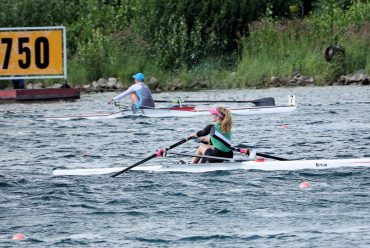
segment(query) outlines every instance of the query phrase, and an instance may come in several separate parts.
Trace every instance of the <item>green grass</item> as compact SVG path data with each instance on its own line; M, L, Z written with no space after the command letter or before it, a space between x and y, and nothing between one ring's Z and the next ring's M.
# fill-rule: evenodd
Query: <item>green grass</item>
M370 43L370 34L360 39L358 35L364 36L365 30L354 33L349 29L340 34L332 34L333 37L321 36L319 32L315 32L311 22L304 21L292 21L285 23L283 27L281 22L262 24L260 28L252 32L250 36L243 41L243 55L237 67L237 78L243 81L246 86L252 87L265 86L270 86L262 83L267 82L271 76L285 77L298 73L305 75L314 77L318 85L325 84L335 80L341 75L361 69L368 71L370 51L369 47ZM334 36L340 36L339 42L345 49L345 62L338 61L329 63L324 60L324 49L330 45L335 45L326 41L332 40ZM369 23L364 23L363 26L367 27Z
M263 20L251 24L249 36L241 40L242 50L241 55L234 62L232 66L222 57L204 59L192 68L181 68L174 70L167 70L160 66L160 59L153 57L150 52L150 46L128 28L126 36L118 35L104 35L98 32L94 33L94 37L85 44L80 44L78 52L69 61L69 81L73 84L85 84L102 77L117 77L126 87L132 83L132 75L139 71L143 72L147 78L154 77L158 79L163 89L168 89L175 84L186 90L196 90L206 87L210 89L256 87L254 88L269 87L270 77L275 76L283 78L299 73L302 75L314 77L316 85L324 85L336 80L340 75L353 73L361 69L370 74L370 15L367 10L370 10L370 3L356 3L347 11L329 8L319 13L315 13L305 19L281 20ZM324 56L325 48L337 42L345 49L345 61L337 60L333 62L326 62Z

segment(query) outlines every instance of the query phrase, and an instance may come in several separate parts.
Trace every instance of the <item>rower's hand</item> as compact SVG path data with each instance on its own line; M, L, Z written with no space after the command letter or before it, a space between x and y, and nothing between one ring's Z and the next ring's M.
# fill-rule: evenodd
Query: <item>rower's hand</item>
M198 138L197 134L195 133L193 133L189 135L191 137L195 139Z
M250 152L251 151L247 148L239 148L239 152L244 154L248 156L249 156Z
M156 150L155 154L158 156L162 156L163 157L167 155L167 149L165 148L160 148Z

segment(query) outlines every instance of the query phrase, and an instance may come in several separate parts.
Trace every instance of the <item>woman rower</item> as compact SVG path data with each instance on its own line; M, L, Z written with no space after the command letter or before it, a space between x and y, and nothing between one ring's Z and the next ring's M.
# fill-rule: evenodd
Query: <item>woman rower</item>
M196 155L203 155L228 158L233 158L233 152L231 146L231 138L232 118L230 110L224 107L218 107L208 110L212 115L212 121L214 124L207 125L204 129L195 133L191 134L192 137L198 138L198 141L203 142L199 146L196 152ZM207 158L208 159L203 158L193 157L192 163L203 163L207 161L212 163L213 162L222 162L222 160L213 159ZM209 135L210 133L210 137L204 137Z

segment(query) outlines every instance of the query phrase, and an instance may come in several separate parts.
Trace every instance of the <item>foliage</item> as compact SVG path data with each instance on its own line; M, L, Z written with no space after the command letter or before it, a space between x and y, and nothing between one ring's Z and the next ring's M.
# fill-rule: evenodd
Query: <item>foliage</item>
M137 7L133 12L133 16L132 23L134 28L150 45L149 49L151 54L155 57L159 65L167 70L189 68L196 66L205 61L210 57L222 57L226 60L237 51L239 44L239 38L247 34L248 30L247 24L251 21L257 19L264 11L264 3L256 0L226 1L217 1L207 0L203 1L189 0L150 0L146 2L136 1Z
M140 70L149 76L154 76L168 84L179 79L185 88L193 88L197 81L210 88L220 87L269 86L264 83L273 75L283 77L297 73L313 75L321 82L334 80L338 75L360 69L370 72L369 42L370 38L370 2L363 0L323 0L313 1L315 10L303 19L304 7L311 1L295 0L235 0L218 1L210 0L197 1L193 0L41 0L35 1L23 0L1 0L0 7L3 11L0 20L0 27L51 26L67 26L68 69L69 81L76 84L88 83L101 77L114 76L127 83L131 81L131 75ZM346 50L345 62L326 63L323 59L322 51L326 46L340 43Z
M237 69L237 77L245 81L245 85L252 86L259 84L272 76L286 77L297 73L315 76L318 83L331 82L343 74L350 73L360 69L368 69L370 65L369 55L370 37L370 2L355 1L348 6L348 1L339 2L334 1L332 5L326 4L316 13L302 20L263 20L250 24L251 34L243 40L243 55ZM330 63L324 60L323 51L327 46L338 44L345 48L345 60L339 58ZM347 8L338 8L340 3Z

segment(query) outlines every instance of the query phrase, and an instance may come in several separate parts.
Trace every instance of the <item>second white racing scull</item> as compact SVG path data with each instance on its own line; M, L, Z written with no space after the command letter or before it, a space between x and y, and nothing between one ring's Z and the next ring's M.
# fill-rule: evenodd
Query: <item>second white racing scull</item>
M370 167L370 158L360 158L356 159L329 159L307 160L274 161L262 161L258 160L254 161L229 162L217 163L191 164L158 165L139 166L131 169L136 171L167 172L201 173L214 171L235 170L260 170L267 171L290 170L319 169L331 169L343 167ZM125 167L112 167L110 168L91 168L69 169L57 169L53 170L53 175L56 176L101 175L114 173L125 169Z
M132 117L136 116L141 117L160 118L167 117L192 117L196 116L209 115L208 108L206 107L202 107L179 105L179 106L156 108L150 108L140 109L135 113L130 109L126 109L122 108L120 111L109 113L84 114L80 115L47 116L46 119L53 120L65 120L88 119L94 120L95 119L111 119L123 117ZM284 113L294 111L297 107L295 103L295 96L289 96L289 100L287 105L250 106L246 106L228 107L233 115L247 116L247 115L280 113Z

